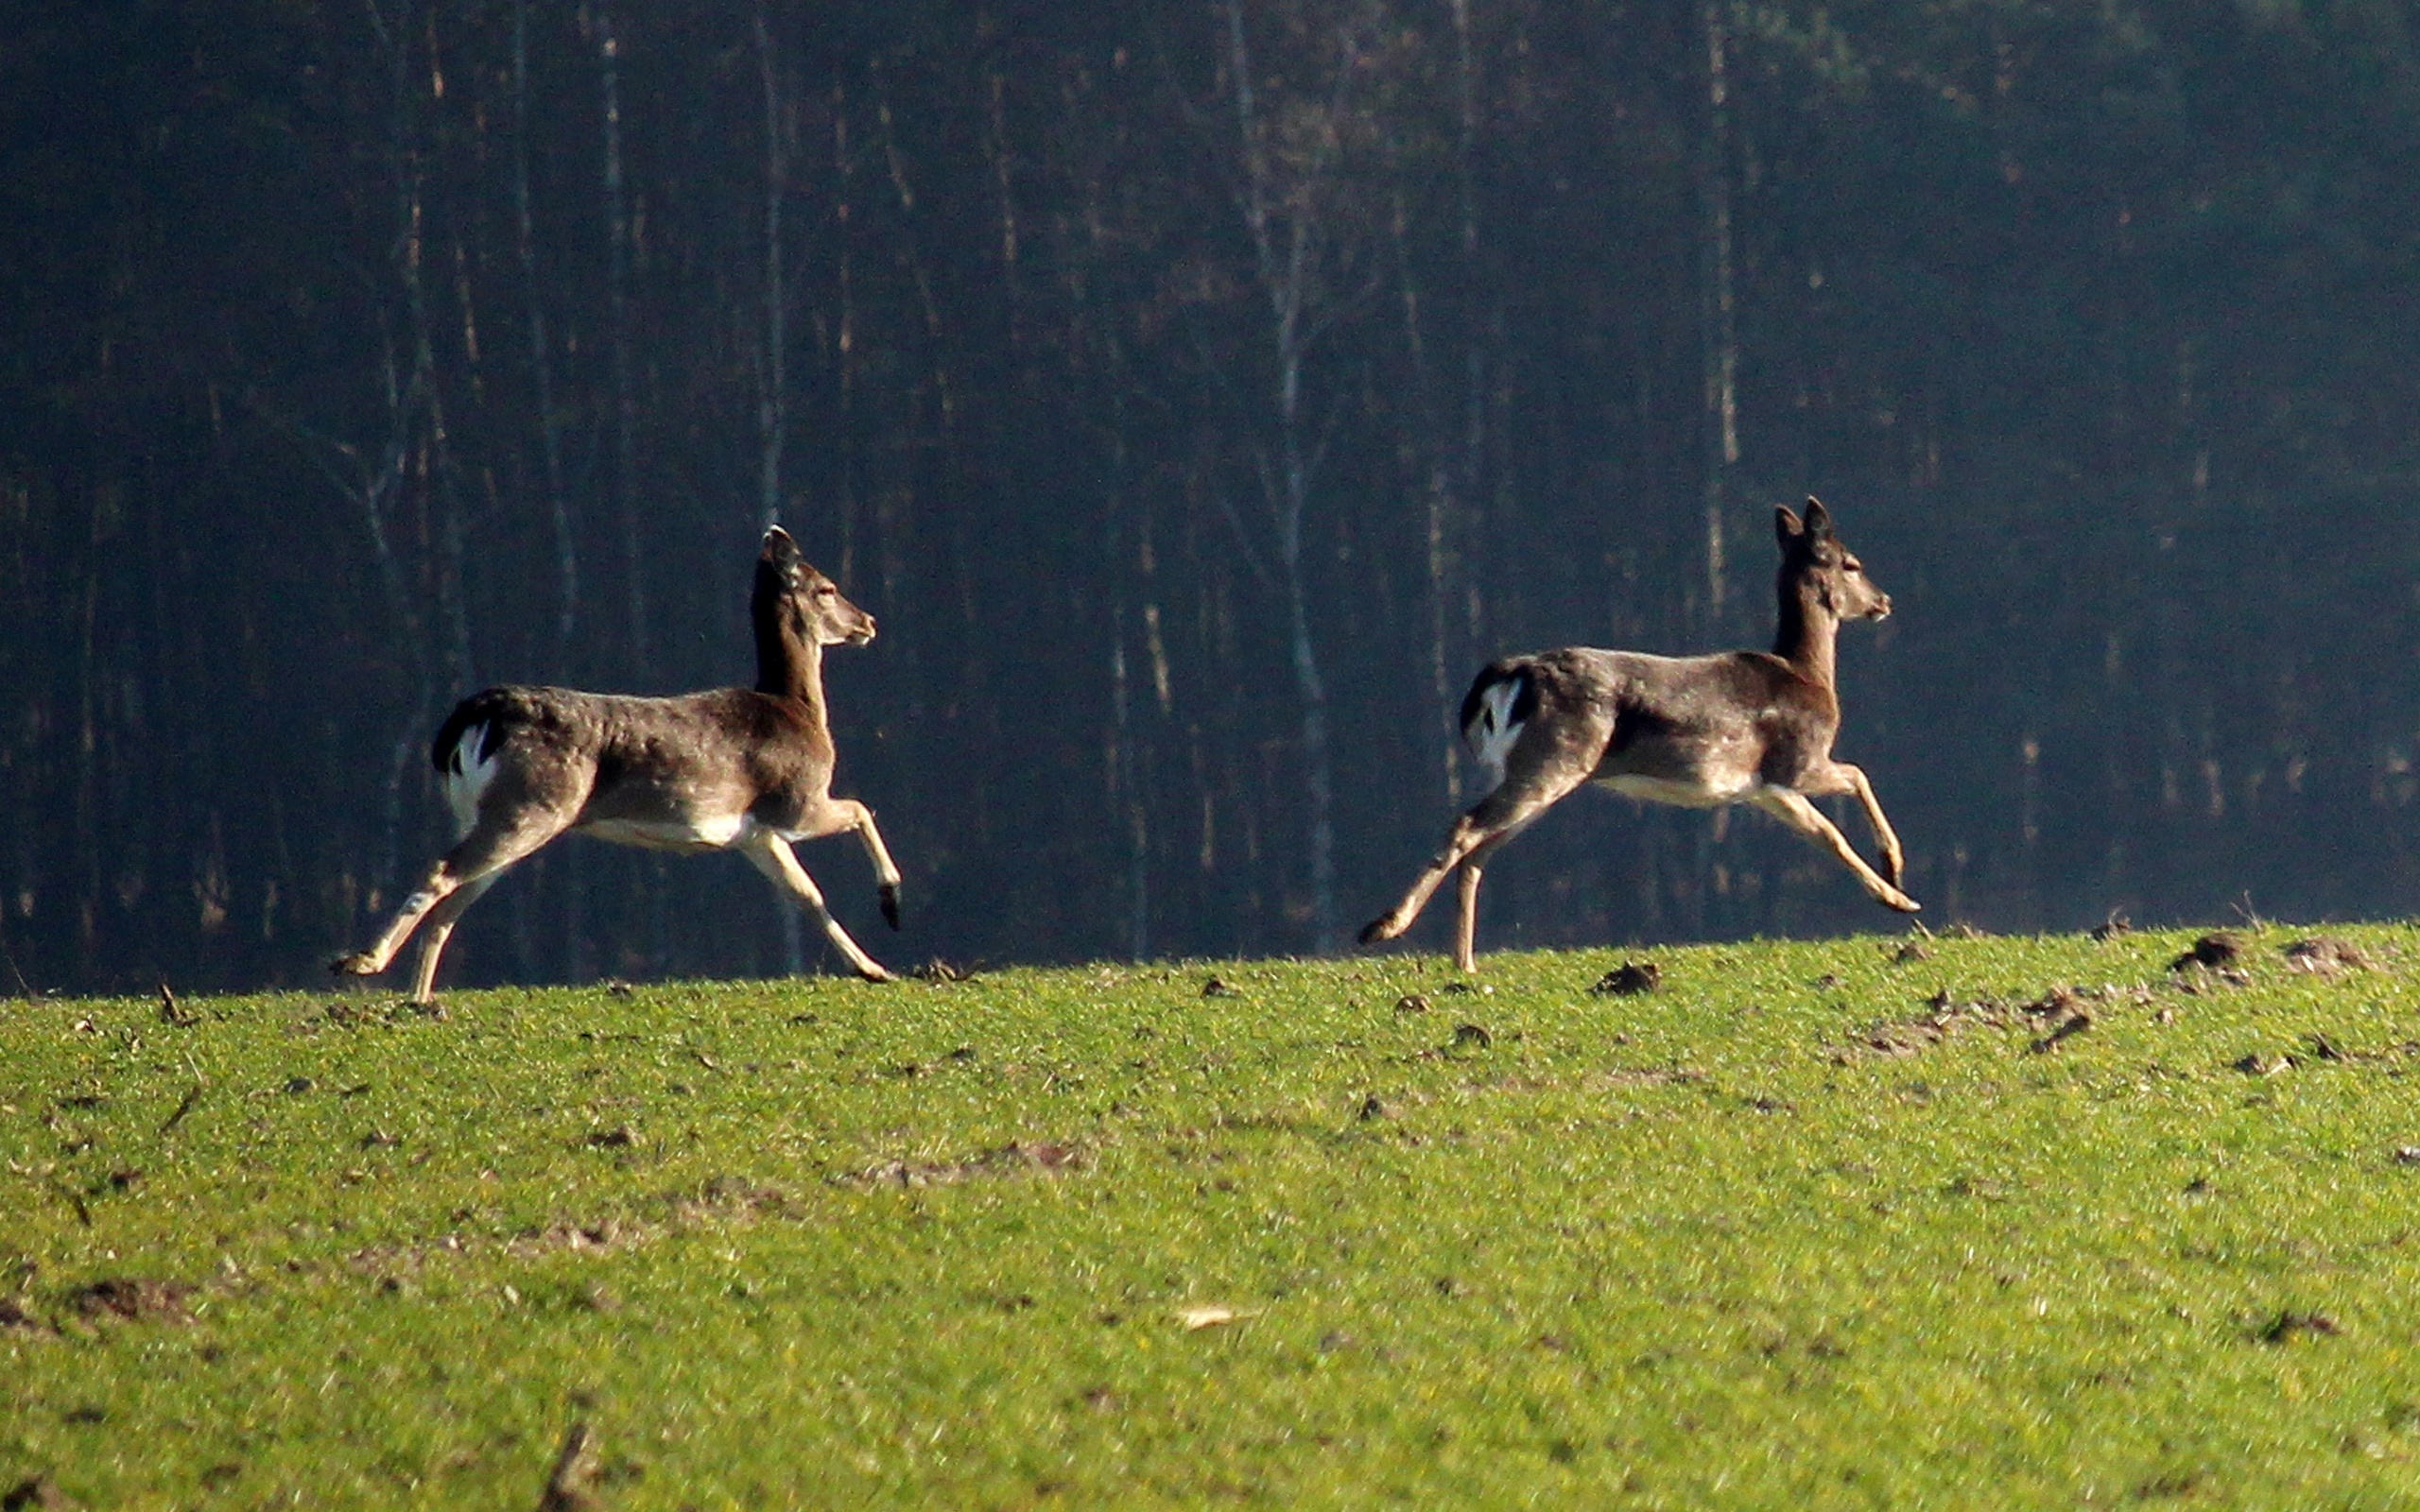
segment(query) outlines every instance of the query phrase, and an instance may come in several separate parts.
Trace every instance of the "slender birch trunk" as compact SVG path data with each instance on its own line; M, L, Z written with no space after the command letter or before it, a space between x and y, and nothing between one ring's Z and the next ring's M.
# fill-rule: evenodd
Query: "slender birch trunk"
M1304 455L1302 369L1310 334L1305 328L1314 253L1313 208L1307 195L1298 196L1287 210L1290 232L1283 258L1277 252L1270 208L1275 188L1264 147L1239 0L1230 0L1227 14L1233 83L1246 169L1245 211L1263 292L1270 301L1272 350L1277 368L1274 402L1279 458L1274 480L1264 465L1262 483L1275 515L1277 543L1286 602L1289 661L1299 696L1315 951L1330 954L1340 945L1336 908L1331 761L1328 745L1326 696L1309 617L1309 587L1303 553L1304 524L1316 458ZM1308 173L1316 180L1324 165L1315 163Z
M615 403L616 490L624 562L631 671L642 680L649 675L651 658L637 487L635 448L636 403L629 301L631 230L626 203L619 81L619 45L611 9L600 5L594 14L600 66L603 140L603 185L607 210L609 249L608 299Z
M785 270L782 224L787 175L787 137L773 46L761 2L752 16L763 94L765 129L766 181L763 215L765 284L763 342L760 361L758 419L760 432L759 531L778 524L781 501L782 467L786 421L786 362L787 298Z
M763 343L758 364L760 452L758 530L768 530L779 522L786 421L786 318L788 304L783 240L783 213L787 185L788 139L774 47L761 0L752 16L764 101L766 174L763 219L765 281ZM803 919L798 908L784 906L777 909L783 963L787 975L803 973L806 959Z
M579 578L577 532L563 481L559 420L553 391L552 356L536 249L529 187L527 0L514 0L512 35L513 126L511 149L517 254L524 280L527 323L536 400L544 485L556 552L558 662L568 665L579 616Z
M1731 472L1740 458L1737 419L1737 346L1736 329L1731 170L1729 40L1723 0L1701 0L1700 13L1706 67L1707 129L1702 144L1700 171L1704 447L1703 516L1708 627L1719 626L1724 614L1726 583L1724 529Z

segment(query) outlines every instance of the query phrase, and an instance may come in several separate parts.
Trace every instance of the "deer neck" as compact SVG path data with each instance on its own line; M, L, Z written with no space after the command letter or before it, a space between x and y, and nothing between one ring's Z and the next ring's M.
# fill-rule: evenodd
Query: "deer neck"
M1837 615L1824 606L1812 586L1785 584L1780 599L1779 623L1773 653L1812 680L1828 689L1836 687L1836 646L1839 623Z
M821 679L822 646L811 639L786 633L779 625L760 622L757 628L759 672L755 691L802 704L819 728L825 725L825 703Z

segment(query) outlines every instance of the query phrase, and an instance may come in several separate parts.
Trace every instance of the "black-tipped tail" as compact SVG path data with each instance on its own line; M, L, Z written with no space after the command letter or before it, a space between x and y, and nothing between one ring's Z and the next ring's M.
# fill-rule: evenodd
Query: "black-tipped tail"
M432 765L441 775L459 774L466 764L458 748L466 732L475 727L484 727L478 748L469 756L472 761L484 761L492 756L506 733L506 721L500 717L511 704L508 689L490 689L461 700L446 717L431 744L430 754Z
M1489 694L1500 686L1510 684L1513 689L1512 702L1504 722L1508 726L1526 724L1537 708L1536 687L1526 658L1499 660L1483 668L1473 680L1460 708L1459 725L1466 742L1476 741L1475 727L1487 711Z

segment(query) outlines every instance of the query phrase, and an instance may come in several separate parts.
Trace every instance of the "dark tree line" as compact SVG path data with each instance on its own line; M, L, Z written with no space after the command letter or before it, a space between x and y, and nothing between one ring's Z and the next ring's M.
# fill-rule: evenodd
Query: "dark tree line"
M2014 928L2220 913L2389 914L2418 908L2420 377L2420 35L2399 4L1851 0L1843 5L1372 0L640 6L497 0L122 0L9 6L0 100L0 989L302 983L369 932L445 837L424 744L454 697L500 679L655 692L746 679L748 562L775 518L883 624L876 645L829 662L845 789L875 805L909 881L895 962L1331 950L1426 857L1473 777L1452 748L1452 711L1473 668L1496 653L1575 641L1680 652L1770 635L1771 505L1823 494L1902 612L1845 643L1846 755L1876 777L1931 917ZM1762 820L1638 811L1610 799L1559 812L1493 870L1488 937L1545 944L1885 925L1825 860ZM468 918L455 954L468 980L776 971L817 956L746 867L572 845L531 864ZM802 855L863 938L873 899L861 856L839 845Z

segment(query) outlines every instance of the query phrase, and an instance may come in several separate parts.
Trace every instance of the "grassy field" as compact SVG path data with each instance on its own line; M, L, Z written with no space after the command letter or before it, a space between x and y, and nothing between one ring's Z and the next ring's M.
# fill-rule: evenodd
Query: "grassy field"
M311 995L158 1002L0 1002L0 1487L37 1506L534 1507L571 1425L593 1435L561 1503L618 1507L1149 1505L2072 1506L2080 1503L2366 1508L2420 1503L2420 933L2385 925L2332 931L2368 961L2299 971L2285 929L2244 930L2239 960L2169 970L2193 936L1844 941L1487 957L1483 988L1457 993L1437 956L1022 971L880 988L841 980L456 994L436 1019L380 996ZM1590 990L1631 955L1661 971L1653 991Z

